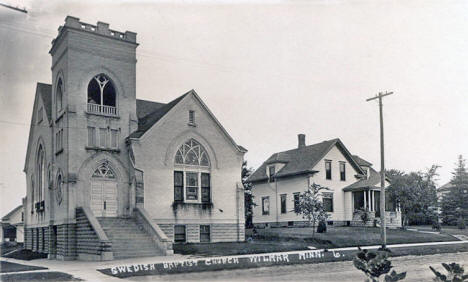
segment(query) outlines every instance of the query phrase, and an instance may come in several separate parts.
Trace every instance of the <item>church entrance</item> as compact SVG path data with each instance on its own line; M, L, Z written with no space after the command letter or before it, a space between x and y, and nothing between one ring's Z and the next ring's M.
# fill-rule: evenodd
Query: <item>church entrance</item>
M90 205L95 217L116 217L118 208L117 193L117 182L114 171L109 166L108 162L104 162L99 166L93 174L91 181L91 201Z

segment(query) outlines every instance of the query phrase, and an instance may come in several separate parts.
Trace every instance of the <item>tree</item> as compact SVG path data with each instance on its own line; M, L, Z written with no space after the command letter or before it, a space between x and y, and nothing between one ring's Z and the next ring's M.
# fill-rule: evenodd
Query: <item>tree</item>
M407 173L398 170L392 169L386 172L391 181L390 187L388 189L389 200L399 205L402 215L402 223L404 227L412 223L432 223L434 216L434 212L437 202L436 186L435 182L437 175L438 165L432 165L427 171L421 172L413 172Z
M248 167L247 165L247 161L243 161L242 166L241 177L242 183L244 187L244 195L245 209L244 208L245 215L245 227L247 228L251 228L253 224L252 225L253 208L255 205L254 201L254 197L252 193L252 185L253 184L248 181L249 176L253 173L253 169Z
M441 206L442 210L442 217L444 222L448 224L453 224L457 222L457 219L460 223L465 221L468 216L468 173L466 167L466 160L460 155L456 164L455 172L452 172L452 178L450 182L451 187L448 193L443 197Z
M328 217L327 213L324 209L323 203L321 199L321 191L330 190L329 188L314 183L309 186L307 190L299 195L299 201L294 213L298 214L302 214L303 219L307 219L309 227L312 222L313 232L313 236L315 236L315 231L316 223L321 221L325 221Z

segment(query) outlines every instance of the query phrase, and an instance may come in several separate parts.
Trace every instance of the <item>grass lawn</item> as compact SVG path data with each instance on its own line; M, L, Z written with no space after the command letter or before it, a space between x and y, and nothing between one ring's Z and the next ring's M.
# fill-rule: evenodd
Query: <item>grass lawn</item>
M25 271L38 270L43 270L48 268L42 267L40 267L25 265L14 263L4 261L0 261L0 273L13 272Z
M376 245L380 244L380 228L368 227L328 227L327 233L315 233L314 239L312 239L312 228L279 228L257 229L257 236L261 238L273 240L276 238L300 239L308 241L314 246L318 248L322 248L324 242L328 242L328 248L344 247L359 246ZM439 234L431 234L405 230L399 229L387 229L387 244L416 243L444 241L456 241L457 239L450 235L445 233ZM318 244L313 242L318 240Z
M441 232L441 233L445 234L458 235L463 235L468 236L468 228L462 229L458 229L458 227L456 226L450 226L442 225ZM432 226L428 225L417 225L413 226L410 226L407 228L418 229L416 230L433 231Z
M37 272L33 273L29 273L11 274L6 274L0 275L0 281L83 281L80 279L76 278L71 275L65 273L59 272Z
M42 253L32 252L31 250L19 249L18 250L11 253L2 257L12 258L22 260L27 260L27 261L35 259L47 258L47 254Z

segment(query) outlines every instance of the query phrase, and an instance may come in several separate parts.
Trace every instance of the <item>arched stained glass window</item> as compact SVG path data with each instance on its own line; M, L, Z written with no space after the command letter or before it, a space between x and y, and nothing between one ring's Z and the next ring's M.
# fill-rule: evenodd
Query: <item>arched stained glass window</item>
M100 178L115 179L115 174L111 167L110 167L108 162L103 162L103 163L98 166L98 167L94 172L92 176L92 177L96 178Z
M63 83L61 78L59 78L57 83L56 94L56 112L57 114L62 110L63 106Z
M179 148L176 154L175 159L175 164L181 164L198 166L202 166L209 167L210 165L209 159L208 155L206 151L200 143L193 139L190 139Z

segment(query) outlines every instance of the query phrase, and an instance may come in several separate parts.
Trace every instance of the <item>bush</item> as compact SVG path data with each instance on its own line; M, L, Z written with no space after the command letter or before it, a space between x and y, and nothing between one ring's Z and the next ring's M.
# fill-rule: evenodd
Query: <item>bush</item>
M447 263L442 263L442 265L446 270L448 272L447 275L441 273L434 269L433 267L429 266L429 267L436 276L433 281L441 281L456 282L467 281L468 277L468 275L464 275L464 268L458 264L457 263L445 264Z
M461 217L459 217L457 221L457 225L458 229L465 229L466 227L466 225L464 219Z
M368 277L368 281L379 281L379 276L389 273L392 267L391 262L388 258L388 254L384 251L374 252L370 252L367 250L361 250L359 247L359 251L353 259L353 263L356 268L364 272L364 274ZM385 275L385 281L394 281L403 280L406 276L406 272L400 273L398 274L394 269L390 275Z
M320 221L317 228L317 233L325 233L327 231L327 227L325 221Z

